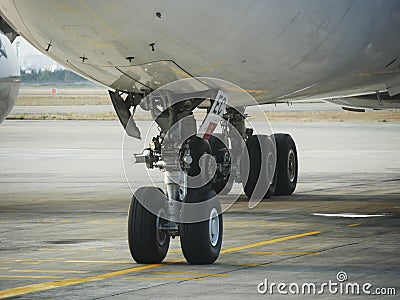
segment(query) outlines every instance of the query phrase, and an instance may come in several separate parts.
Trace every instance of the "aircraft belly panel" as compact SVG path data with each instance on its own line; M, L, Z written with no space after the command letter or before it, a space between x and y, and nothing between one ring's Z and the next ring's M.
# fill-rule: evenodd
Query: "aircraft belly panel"
M3 0L0 10L6 18L22 35L39 49L63 65L93 80L112 88L137 91L143 88L155 88L170 81L191 76L206 76L220 78L231 82L247 90L263 103L288 99L303 99L320 95L364 90L371 91L371 87L388 83L399 74L398 65L392 65L389 75L384 67L397 56L400 50L400 42L397 38L397 29L400 25L398 1L382 1L367 0L343 1L255 1L251 3L226 1L176 1L172 4L162 0L140 1L65 1Z

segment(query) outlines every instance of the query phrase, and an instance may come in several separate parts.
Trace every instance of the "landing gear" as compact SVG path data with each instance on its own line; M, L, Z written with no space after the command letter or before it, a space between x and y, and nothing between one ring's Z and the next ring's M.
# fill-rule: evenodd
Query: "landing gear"
M155 187L140 188L135 191L129 211L128 226L128 238L130 251L134 260L139 263L161 263L166 256L171 238L179 236L184 257L191 264L212 264L218 257L221 249L223 233L223 220L221 206L217 196L229 193L234 181L242 183L246 195L252 200L268 198L275 194L284 195L292 193L297 185L297 151L293 141L289 135L278 134L274 136L262 135L253 135L253 130L246 130L244 107L238 108L226 107L228 93L197 80L184 83L176 89L172 88L160 89L143 98L144 94L109 92L119 118L127 133L130 137L140 138L141 134L133 119L137 106L151 113L158 126L158 134L152 138L148 148L139 155L135 155L135 163L146 163L147 169L158 169L164 172L165 192ZM193 112L196 108L207 108L207 115L198 129ZM200 91L191 92L191 87L202 85ZM237 87L230 89L237 99L242 99L236 93ZM222 133L214 134L216 127L221 129Z
M200 203L206 201L211 202L206 205L207 209L206 214L209 216L207 220L195 223L184 223L180 225L180 237L182 250L185 258L191 264L212 264L218 257L221 249L223 230L223 222L220 203L216 198L216 193L207 186L201 188L188 190L185 200L186 203ZM182 214L185 214L185 210L183 210Z
M142 202L154 201L156 203L167 203L163 191L155 187L144 187L138 189L133 196L129 211L128 222L128 239L130 251L133 258L136 262L148 264L153 263L160 263L165 257L169 248L170 236L164 231L160 230L163 225L167 223L166 218L166 210L164 205L160 205L157 215L151 213L148 209L143 206Z
M212 158L212 150L208 141L225 110L226 94L219 90L202 92L174 94L168 90L149 98L141 103L142 108L150 111L159 128L159 134L153 137L149 147L140 155L135 155L135 162L144 162L149 169L157 168L165 173L166 194L155 188L140 188L135 192L129 214L128 227L128 238L132 257L139 263L159 263L165 258L169 245L170 237L180 236L182 251L187 261L192 264L211 264L217 259L221 249L223 228L221 206L215 192L211 188L216 166ZM129 134L135 137L141 136L137 131L127 129L138 128L131 125L127 117L129 113L125 111L127 100L123 101L118 93L113 95L116 108L119 108L120 119ZM211 101L208 114L199 130L197 129L193 111L205 99L219 99Z

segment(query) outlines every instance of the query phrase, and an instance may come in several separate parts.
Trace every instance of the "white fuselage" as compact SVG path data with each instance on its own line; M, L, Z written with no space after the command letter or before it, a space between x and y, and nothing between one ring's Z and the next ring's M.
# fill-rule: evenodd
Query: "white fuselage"
M153 89L175 80L192 76L206 76L227 80L247 90L262 104L292 99L323 98L368 94L377 90L384 91L400 82L400 41L399 37L400 19L400 5L398 0L339 0L331 1L313 0L307 1L293 0L215 1L207 0L197 1L177 0L171 1L155 0L111 1L105 0L81 1L3 0L0 9L1 15L24 37L36 47L60 63L84 76L114 89L136 92L145 89Z

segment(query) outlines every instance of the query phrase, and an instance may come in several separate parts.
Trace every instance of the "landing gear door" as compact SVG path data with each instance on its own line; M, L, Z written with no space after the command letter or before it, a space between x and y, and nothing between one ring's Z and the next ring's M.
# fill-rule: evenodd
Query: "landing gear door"
M203 138L208 140L212 135L215 129L219 123L226 109L226 105L228 101L228 94L221 90L219 90L210 110L199 129L198 134L199 137Z

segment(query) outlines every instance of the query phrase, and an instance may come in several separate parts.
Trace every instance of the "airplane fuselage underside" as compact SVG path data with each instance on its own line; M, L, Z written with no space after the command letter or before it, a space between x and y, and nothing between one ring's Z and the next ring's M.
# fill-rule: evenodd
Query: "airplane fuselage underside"
M63 65L86 77L117 90L136 92L151 90L178 79L194 76L221 78L248 90L260 104L298 99L326 99L344 96L357 96L393 88L393 94L397 91L400 78L400 41L397 36L400 25L400 8L398 1L354 0L328 1L265 1L240 2L224 1L74 1L43 1L3 0L0 9L1 13L18 32L39 49Z

